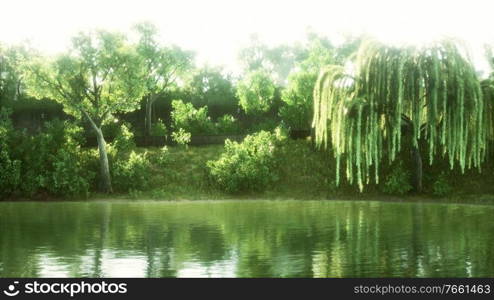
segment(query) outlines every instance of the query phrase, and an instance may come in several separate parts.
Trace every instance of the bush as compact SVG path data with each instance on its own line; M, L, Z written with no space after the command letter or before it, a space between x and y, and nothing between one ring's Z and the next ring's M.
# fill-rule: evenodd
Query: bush
M262 130L261 132L247 136L242 143L233 142L229 140L225 140L225 151L218 160L206 162L211 181L221 189L227 192L232 193L247 191L248 192L259 192L265 190L268 185L276 181L278 177L276 173L277 157L278 148L285 137L281 134L273 134Z
M152 125L151 130L151 135L154 136L166 137L168 133L168 130L166 126L162 120L158 118L157 122Z
M120 157L113 163L112 172L112 181L114 189L119 192L126 192L134 190L142 190L148 188L149 178L150 164L147 156L147 152L139 154L132 150L127 157Z
M188 148L188 144L190 143L191 139L191 134L190 132L186 132L183 128L180 128L179 130L172 133L172 140L177 143L177 144L186 147L184 148Z
M125 124L121 124L120 128L111 145L111 146L116 152L120 154L124 154L128 153L136 148L136 145L134 141L134 135L130 129L130 125Z
M119 120L114 117L113 117L108 120L102 125L102 130L105 136L105 138L116 137L119 133L121 129L121 122L119 122ZM94 135L94 131L91 130L90 133Z
M225 114L217 120L216 126L217 130L217 133L226 135L231 134L238 134L240 131L237 121L232 115L226 114Z
M138 191L147 188L150 174L150 163L146 152L140 154L136 152L136 145L134 141L134 135L130 129L130 125L122 124L112 144L107 148L111 163L111 170L112 182L114 190L118 192Z
M169 150L167 146L163 146L159 151L157 154L155 162L157 166L164 168L165 167L170 163L171 159Z
M61 148L54 156L53 167L53 171L51 175L51 183L48 187L48 191L56 195L66 195L70 196L83 195L88 196L91 188L92 179L95 178L95 173L87 168L88 162L84 160L84 157L79 149L76 151L72 151L75 149L65 148ZM78 176L74 176L74 174L81 174Z
M208 115L208 110L206 106L197 109L190 103L185 103L181 100L172 100L172 110L171 114L172 120L172 125L175 130L183 129L188 132L192 134L215 134L215 127L213 123Z
M6 150L2 149L0 152L0 199L11 194L15 192L20 182L20 172L21 162L18 160L14 160L10 158L9 154ZM0 147L4 147L1 144Z
M312 113L311 109L304 105L295 104L293 105L284 104L279 110L279 115L283 122L284 123L293 130L310 130L310 122L312 117Z
M410 191L412 187L410 183L410 174L404 167L402 162L400 160L392 169L391 173L387 175L382 189L384 193L395 195L403 195Z
M9 195L16 191L20 182L20 178L21 162L18 160L12 158L9 149L11 148L9 147L10 139L9 134L12 130L12 126L9 118L10 112L6 110L2 109L0 112L0 199Z
M33 136L22 134L20 138L21 143L16 147L17 155L22 162L21 175L23 179L20 188L21 192L27 195L32 196L36 194L45 192L52 195L61 196L67 196L88 195L93 181L95 177L95 173L89 167L89 162L80 147L83 141L82 128L72 123L65 121L54 120L50 122L45 123L43 131Z
M438 177L436 181L434 181L432 188L432 194L435 196L439 197L443 197L448 195L452 192L453 188L449 182L446 173L442 172Z

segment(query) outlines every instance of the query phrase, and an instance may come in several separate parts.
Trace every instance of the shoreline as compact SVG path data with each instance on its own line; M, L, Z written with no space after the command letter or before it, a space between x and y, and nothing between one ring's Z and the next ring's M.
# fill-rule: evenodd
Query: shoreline
M140 202L144 203L153 202L220 202L231 201L235 202L250 201L333 201L347 202L349 201L360 202L373 202L396 203L408 204L412 203L421 204L446 204L479 205L486 205L490 206L494 205L494 195L489 194L469 195L457 196L441 198L436 198L425 195L411 195L401 196L379 195L343 195L324 198L300 198L280 196L276 197L272 197L265 195L248 195L228 196L216 198L202 196L197 198L189 197L175 197L174 199L156 198L144 195L138 199L134 198L129 194L114 194L110 195L96 194L86 198L68 198L64 199L52 197L43 199L27 198L21 198L0 200L0 203L14 203L37 202L41 203L100 202L131 202L136 203Z
M444 178L439 170L431 169L426 170L427 178L423 193L417 194L408 191L403 195L391 194L384 189L390 170L383 169L383 179L380 184L371 183L361 194L357 188L346 181L342 181L339 186L335 186L333 161L325 154L314 151L308 141L290 141L290 151L283 151L280 158L283 163L276 170L277 180L261 192L248 192L228 193L219 189L212 184L205 171L205 167L208 161L215 160L223 153L225 147L218 145L199 147L191 147L185 151L176 147L169 147L169 161L164 167L155 163L160 153L159 148L137 148L138 153L146 153L152 162L147 175L146 185L139 190L117 190L112 194L104 194L96 191L96 182L92 183L90 193L70 197L50 194L45 189L30 195L24 194L22 190L15 191L10 197L4 197L0 202L40 202L125 200L130 201L190 201L205 200L212 201L235 200L241 201L258 200L305 200L328 201L334 200L349 201L372 201L406 203L430 203L494 205L494 185L491 178L485 173L491 173L494 169L486 169L484 174L479 174L475 171L469 171L464 174L455 169ZM442 196L436 195L434 189L438 182L448 188L447 194ZM402 183L395 183L395 189L399 189ZM386 165L382 168L392 168Z

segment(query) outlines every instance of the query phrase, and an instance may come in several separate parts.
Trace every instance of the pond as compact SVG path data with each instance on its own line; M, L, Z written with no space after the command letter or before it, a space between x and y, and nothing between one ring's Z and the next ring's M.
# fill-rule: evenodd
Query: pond
M348 201L243 201L138 202L56 202L52 203L8 202L0 203L0 277L329 277L494 277L494 206L470 205Z

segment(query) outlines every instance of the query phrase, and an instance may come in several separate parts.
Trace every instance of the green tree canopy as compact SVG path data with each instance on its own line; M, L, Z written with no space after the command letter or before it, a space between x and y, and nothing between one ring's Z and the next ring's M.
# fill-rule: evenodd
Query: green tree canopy
M270 47L263 42L257 35L253 35L250 40L250 44L246 47L242 48L239 53L238 58L242 66L244 72L248 73L261 70L268 71L278 85L284 85L289 74L292 70L298 58L300 49L296 44L295 46L284 44Z
M318 145L332 148L338 166L337 171L339 176L340 162L344 157L347 177L351 183L355 177L360 189L369 182L371 166L375 171L375 180L378 181L378 169L385 155L393 162L400 150L405 131L413 148L419 150L419 140L424 140L429 152L429 160L431 164L436 154L448 156L451 168L457 160L462 170L473 165L478 167L485 154L487 126L484 121L485 105L476 73L463 48L453 41L445 40L426 47L390 47L375 41L366 41L359 50L353 72L349 72L343 66L328 66L319 76L314 92L314 118L313 123L316 133L316 141Z
M332 43L328 39L313 32L309 32L307 35L307 41L305 45L300 47L300 50L298 51L296 68L305 72L310 72L318 74L321 68L321 67L332 64L338 64L335 60L335 49Z
M21 94L21 89L22 83L20 65L29 55L34 50L29 49L25 46L7 46L0 44L0 107L2 106L2 102L13 101L17 100Z
M282 119L293 129L310 129L313 112L313 94L315 83L317 79L317 73L304 71L298 71L300 72L290 74L287 87L282 92L281 98L284 104L280 109L279 113Z
M192 66L193 53L172 45L166 46L160 44L158 30L153 24L145 22L138 24L134 27L138 34L139 38L136 47L137 53L143 69L142 76L142 81L144 82L146 99L146 132L148 135L151 129L152 108L158 96L176 84L181 75Z
M321 67L334 64L343 65L348 61L352 54L356 49L354 40L349 38L339 47L335 48L328 38L319 35L313 32L309 32L307 36L307 42L302 46L298 45L297 60L293 69L288 78L288 83L282 94L281 98L284 103L279 112L281 118L292 129L305 130L310 128L313 114L313 91Z
M141 80L142 76L139 61L133 48L128 46L123 35L104 31L92 33L81 33L74 37L72 47L69 52L51 59L43 57L34 57L26 63L24 75L28 94L40 99L48 98L62 104L65 112L79 119L85 118L91 125L97 136L100 156L102 184L102 189L106 192L112 192L106 149L106 145L101 128L102 124L110 119L113 113L133 111L139 107L139 102L145 90Z
M240 105L247 114L258 114L269 111L273 103L276 87L273 81L268 73L261 70L248 73L245 78L238 83L237 88L237 96L238 96Z
M185 86L185 90L190 102L192 102L196 107L207 105L211 111L218 111L222 109L228 112L233 112L237 109L238 102L232 82L232 78L229 74L225 74L220 67L214 67L206 66L202 68L194 70L189 77Z

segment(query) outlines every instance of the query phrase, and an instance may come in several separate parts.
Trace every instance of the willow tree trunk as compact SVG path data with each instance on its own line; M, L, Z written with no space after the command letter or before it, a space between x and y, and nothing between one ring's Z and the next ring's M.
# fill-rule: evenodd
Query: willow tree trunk
M152 118L152 108L154 103L157 98L158 97L154 94L150 94L147 99L146 106L145 126L145 136L147 137L151 136Z
M98 147L99 151L99 157L100 165L101 179L100 188L102 192L107 193L111 193L113 192L112 188L111 179L109 168L108 155L107 156L106 143L101 128L95 128L97 136Z
M414 190L417 194L422 192L422 172L423 174L422 167L422 159L420 151L421 150L417 147L413 147L412 150L412 162L414 170L414 178L413 182L414 186Z

